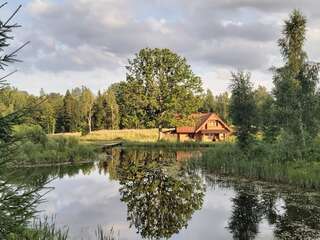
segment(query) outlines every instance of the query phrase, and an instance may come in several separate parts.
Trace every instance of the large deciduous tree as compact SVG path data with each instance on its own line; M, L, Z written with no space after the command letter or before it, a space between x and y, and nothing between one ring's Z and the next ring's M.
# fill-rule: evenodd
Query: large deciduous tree
M306 37L306 19L299 11L294 10L290 16L289 20L285 21L282 33L282 38L279 39L279 45L284 62L284 66L279 68L274 69L274 88L273 93L275 94L277 110L279 114L280 126L295 139L295 144L304 148L308 137L313 137L317 135L318 131L318 123L315 119L317 98L316 95L316 88L318 81L318 75L319 65L309 62L306 53L303 49Z
M257 112L254 98L253 85L250 80L250 73L239 72L237 73L232 73L232 81L230 86L232 94L231 98L230 109L230 115L233 123L236 127L236 133L238 141L239 147L243 148L247 147L251 142L253 138L253 134L257 132L256 121L256 116Z
M185 58L181 57L168 49L154 49L146 48L141 50L132 60L129 60L129 65L127 66L126 97L128 105L128 114L124 117L137 121L141 121L146 127L157 127L159 130L159 139L162 128L174 125L177 119L177 114L184 116L198 110L201 104L202 84L201 79L193 73Z

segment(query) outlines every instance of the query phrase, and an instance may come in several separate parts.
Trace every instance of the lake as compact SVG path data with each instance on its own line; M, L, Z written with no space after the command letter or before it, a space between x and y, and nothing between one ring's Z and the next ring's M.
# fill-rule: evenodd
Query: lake
M107 233L111 231L118 239L214 239L218 240L231 239L320 239L320 194L316 192L309 192L286 187L212 175L203 169L197 169L196 160L189 160L198 158L203 150L182 151L163 149L128 149L115 148L109 150L103 162L60 167L33 168L20 170L18 174L20 179L28 176L29 181L52 181L46 185L51 189L45 197L45 201L37 207L42 211L40 215L55 216L56 225L60 227L68 226L71 239L95 239L95 233L99 225Z

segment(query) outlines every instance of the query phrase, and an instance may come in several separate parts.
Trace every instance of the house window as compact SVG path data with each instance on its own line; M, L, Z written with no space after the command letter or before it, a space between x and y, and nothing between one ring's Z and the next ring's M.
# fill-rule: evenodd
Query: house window
M214 127L215 125L216 127L215 121L209 121L207 124L207 128L209 129Z
M219 126L219 122L217 120L215 122L217 128Z

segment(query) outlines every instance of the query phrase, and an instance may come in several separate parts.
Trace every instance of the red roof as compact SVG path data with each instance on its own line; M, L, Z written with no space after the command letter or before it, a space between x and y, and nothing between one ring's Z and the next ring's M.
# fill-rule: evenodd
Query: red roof
M200 131L202 132L204 130L201 130L202 126L206 123L211 116L214 116L225 128L227 130L222 132L232 132L232 130L228 125L224 123L218 115L214 113L192 113L189 118L192 120L189 126L176 127L176 133L196 133ZM218 131L221 132L221 130Z
M176 130L177 133L193 133L195 132L195 128L193 127L177 127Z

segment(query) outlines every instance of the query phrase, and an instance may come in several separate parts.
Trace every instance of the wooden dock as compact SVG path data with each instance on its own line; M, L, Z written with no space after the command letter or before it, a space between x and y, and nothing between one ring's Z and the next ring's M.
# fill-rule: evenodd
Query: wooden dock
M103 149L112 148L112 147L121 146L122 144L122 142L109 142L111 143L107 143L102 145Z

